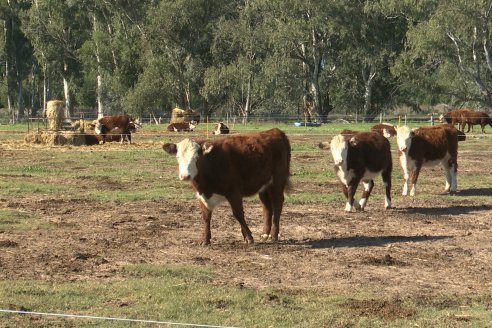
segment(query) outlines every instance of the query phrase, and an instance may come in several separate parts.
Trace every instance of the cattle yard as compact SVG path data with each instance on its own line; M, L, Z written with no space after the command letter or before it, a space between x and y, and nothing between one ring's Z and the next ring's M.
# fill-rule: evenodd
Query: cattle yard
M0 136L0 309L80 314L247 327L306 327L401 326L486 327L492 322L492 133L470 135L458 145L458 192L452 195L443 193L445 181L442 166L426 167L420 172L417 196L402 196L403 176L397 153L396 138L390 139L393 168L392 209L384 210L384 187L380 176L375 178L375 186L364 212L345 213L345 201L329 150L320 150L317 143L329 140L348 125L325 125L319 128L296 128L281 123L276 126L286 132L292 147L291 175L292 189L286 198L280 224L280 242L260 242L263 224L261 205L257 195L245 200L245 218L257 243L246 245L229 206L223 205L215 209L211 224L212 238L210 246L200 247L201 212L188 181L179 181L176 159L164 153L161 146L166 142L176 142L186 137L217 138L200 123L192 133L165 132L165 126L145 126L132 137L132 144L109 143L92 146L46 146L23 143L23 134L4 131ZM72 319L0 314L0 326L117 327L114 323ZM265 131L273 125L250 125L242 130ZM349 129L369 131L370 125L360 124ZM360 199L360 185L355 198Z

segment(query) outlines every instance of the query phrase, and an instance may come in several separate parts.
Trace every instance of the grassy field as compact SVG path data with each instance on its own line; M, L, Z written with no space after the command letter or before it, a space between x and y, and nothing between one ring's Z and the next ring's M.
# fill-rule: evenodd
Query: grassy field
M49 239L53 235L82 239L74 232L90 225L91 209L80 209L81 216L75 221L65 221L65 215L78 212L72 205L93 203L95 208L108 204L115 210L128 207L130 213L139 207L157 204L183 204L195 207L189 185L177 183L176 159L164 154L159 145L186 135L165 134L163 126L146 126L134 136L135 145L111 145L84 147L47 147L23 144L23 134L28 130L26 125L0 125L0 271L9 268L13 275L3 274L0 283L0 309L108 317L220 326L249 327L490 327L492 320L492 291L486 286L457 294L453 289L432 288L433 292L383 293L376 283L354 288L318 288L315 283L297 288L280 284L270 287L218 282L224 268L212 265L198 265L190 263L166 263L162 260L149 261L126 260L104 274L78 276L76 271L61 278L41 266L51 267L53 262L68 262L89 256L86 250L73 250L72 258L55 256L36 261L36 273L29 272L29 266L15 272L13 261L23 262L24 258L14 258L30 253L37 239L48 239L44 255L50 252L50 243L57 244L57 239ZM344 207L344 196L339 192L324 193L327 188L337 188L338 182L333 171L329 152L321 152L316 145L320 141L329 141L340 129L368 130L371 124L329 124L316 128L295 127L289 124L250 124L234 126L234 131L260 131L276 126L284 130L291 137L293 151L292 178L294 189L287 199L290 211L315 207L327 208L337 213ZM480 153L491 149L492 141L489 136L469 139L460 146L460 164L459 189L467 192L437 200L436 206L444 208L453 204L486 209L476 213L485 218L478 229L490 231L492 176L490 153ZM70 318L0 313L0 327L99 327L152 326L152 324L83 318ZM420 177L418 202L396 199L400 207L423 207L436 201L436 190L444 189L444 180L441 169L437 168L432 175L427 171ZM253 252L234 242L212 249L216 254ZM401 193L402 175L396 160L393 176L395 194ZM383 201L379 177L370 204L381 208ZM68 203L59 209L39 209L45 198ZM184 243L184 247L198 259L202 256L198 246ZM201 125L191 136L207 138L208 127ZM440 213L431 213L425 220L440 224ZM333 262L325 266L340 265L351 268L344 262ZM104 267L105 257L96 257L101 261L94 266ZM262 256L269 256L270 248L260 248L257 252L266 251ZM400 270L397 265L388 265L389 272ZM145 219L156 216L141 210ZM250 198L245 203L257 203L256 198ZM490 245L476 252L488 252ZM21 246L23 251L9 256ZM365 250L352 249L354 255ZM445 269L445 263L435 273ZM363 222L367 217L356 217ZM293 271L303 268L292 266ZM317 261L315 252L312 261ZM396 149L393 138L392 149ZM81 222L86 217L87 223Z

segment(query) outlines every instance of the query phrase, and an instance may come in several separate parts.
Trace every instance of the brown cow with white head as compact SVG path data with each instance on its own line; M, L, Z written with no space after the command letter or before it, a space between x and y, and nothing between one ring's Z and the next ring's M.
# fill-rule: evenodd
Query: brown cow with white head
M354 209L363 211L365 207L374 185L374 178L381 173L385 189L385 209L391 208L391 184L392 160L389 141L381 134L377 132L360 132L348 130L344 130L341 134L334 137L330 143L320 143L319 147L323 149L330 148L333 158L335 166L335 170L342 184L342 189L347 200L345 211L350 212ZM364 190L361 198L359 202L355 202L354 195L361 180L364 186Z
M264 224L262 239L278 240L279 234L279 225L284 199L284 191L289 185L291 150L289 141L284 132L278 129L273 129L263 132L237 135L212 141L194 141L190 139L185 139L178 143L166 143L162 148L168 153L176 156L178 163L180 180L190 181L198 199L204 225L201 245L209 245L211 238L210 224L212 213L215 207L226 200L230 204L234 216L240 224L243 237L247 243L255 242L244 218L243 197L251 196L258 193L263 206Z
M404 185L402 195L407 196L410 183L411 186L410 193L413 197L416 193L416 184L420 171L423 166L432 166L441 163L444 169L446 177L445 192L453 193L457 191L457 171L458 141L466 140L464 133L451 126L442 125L430 126L412 129L406 126L397 127L397 142L399 149L400 162L404 173Z

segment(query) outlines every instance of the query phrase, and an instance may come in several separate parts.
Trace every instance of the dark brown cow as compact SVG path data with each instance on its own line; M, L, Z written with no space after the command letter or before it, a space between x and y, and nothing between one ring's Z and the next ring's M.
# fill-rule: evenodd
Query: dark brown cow
M471 128L473 134L473 126L476 125L480 125L481 127L481 132L485 134L484 129L487 124L489 124L492 128L492 120L487 113L483 112L475 111L471 111L471 110L466 112L462 114L462 119L463 131L465 127L468 124L468 128L467 133L470 132L470 128Z
M444 123L444 122L450 124L454 126L458 123L458 129L463 131L464 130L464 126L462 116L467 112L471 110L467 109L456 109L458 110L453 110L439 117L439 120Z
M212 133L212 134L216 135L225 134L229 134L230 130L229 129L223 122L219 122L216 126Z
M397 127L397 141L399 149L400 161L404 174L404 185L402 195L406 196L408 193L408 183L410 182L411 186L410 195L414 196L416 192L416 184L422 166L432 166L441 163L445 171L446 179L445 192L455 193L457 189L457 169L458 141L465 140L464 133L450 126L439 125L437 126L429 126L413 129L406 126Z
M394 126L394 125L387 123L380 123L371 127L371 131L380 133L381 134L387 138L389 138L395 136L396 136L396 130Z
M127 115L117 115L115 116L106 116L95 121L95 130L96 134L102 135L102 143L106 143L107 135L111 133L121 135L121 144L126 138L131 145L131 135L132 129L136 129L139 125L136 120L131 117Z
M347 199L345 211L350 212L355 208L363 211L374 185L373 178L381 173L385 189L385 209L391 208L391 184L392 160L389 141L381 134L377 132L359 132L348 130L344 130L341 134L334 137L330 144L326 143L320 143L319 146L323 149L330 148L334 160L335 170L342 184L342 189ZM361 180L364 185L364 190L362 196L359 202L355 202L354 195Z
M187 138L177 144L167 143L162 147L167 153L176 155L179 166L179 179L190 181L198 199L202 214L204 226L201 245L209 245L211 238L210 224L212 212L217 205L227 200L231 207L234 216L240 224L243 237L247 243L253 243L254 240L244 218L243 197L250 196L258 193L263 206L264 224L262 240L270 238L274 241L278 240L280 218L284 201L284 190L289 186L291 150L289 140L280 129L272 129L265 132L235 135L212 141L193 141Z
M103 135L86 133L85 135L84 133L85 139L85 145L93 145L102 144L103 142ZM122 134L119 133L119 129L117 128L104 135L104 142L122 142L123 138ZM131 123L130 126L131 130L130 130L133 134L137 129L135 124Z
M189 132L193 131L196 126L195 122L193 121L191 122L186 122L172 123L167 126L167 131L172 132L180 132L184 131L185 132Z

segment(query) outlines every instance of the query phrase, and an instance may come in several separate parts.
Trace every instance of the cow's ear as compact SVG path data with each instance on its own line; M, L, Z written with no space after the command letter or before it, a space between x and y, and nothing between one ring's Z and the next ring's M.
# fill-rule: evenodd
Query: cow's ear
M213 148L213 145L207 142L206 142L202 144L202 147L203 155L205 155L211 152Z
M176 144L172 143L167 143L162 146L163 150L169 154L173 155L177 153L177 148Z
M352 146L356 146L358 143L358 141L356 137L355 136L353 137L349 140L350 145Z

